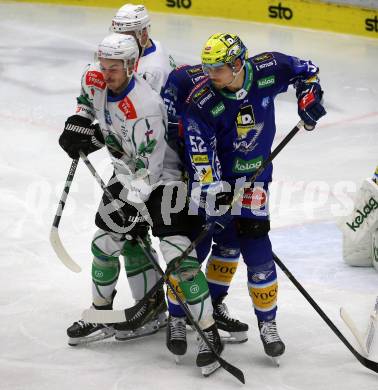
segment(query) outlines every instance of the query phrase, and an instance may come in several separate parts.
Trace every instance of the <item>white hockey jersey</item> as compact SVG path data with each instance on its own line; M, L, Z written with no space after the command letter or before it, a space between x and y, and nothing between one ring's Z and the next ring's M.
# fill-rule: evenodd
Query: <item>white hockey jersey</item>
M160 94L161 90L164 86L171 71L175 68L175 64L173 58L167 55L159 41L150 39L153 46L145 49L143 55L138 61L135 71L147 81L153 90ZM163 182L182 181L182 173L184 168L176 150L173 150L168 144L167 148L164 163Z
M136 67L136 72L140 75L147 81L154 91L160 94L162 88L165 84L169 74L172 69L173 71L173 65L171 65L171 61L169 56L165 52L160 42L151 39L152 46L145 49L143 55L139 60Z
M134 191L139 191L139 197L141 201L147 200L151 191L163 181L163 162L167 147L167 143L165 138L167 121L166 109L160 96L154 91L144 79L135 74L122 94L115 96L108 89L98 65L87 66L82 77L82 87L78 102L76 113L89 119L98 121L113 162L117 178L125 187ZM134 187L137 182L139 187Z

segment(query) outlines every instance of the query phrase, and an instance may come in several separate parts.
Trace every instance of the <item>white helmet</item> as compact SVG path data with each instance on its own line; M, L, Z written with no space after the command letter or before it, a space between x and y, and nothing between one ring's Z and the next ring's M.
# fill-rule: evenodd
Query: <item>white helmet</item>
M150 18L147 11L146 7L144 5L140 5L126 4L119 9L116 14L112 20L112 24L110 30L114 32L122 33L129 32L135 32L139 40L143 29L147 28L148 34L150 33Z
M104 38L102 42L98 45L97 58L114 59L119 59L124 61L124 68L126 69L133 68L139 57L139 48L137 43L134 37L130 35L125 35L116 33L112 33Z

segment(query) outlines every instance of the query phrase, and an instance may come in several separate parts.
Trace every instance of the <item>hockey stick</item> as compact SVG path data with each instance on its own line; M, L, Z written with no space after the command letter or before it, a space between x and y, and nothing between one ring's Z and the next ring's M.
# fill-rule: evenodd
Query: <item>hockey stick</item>
M251 184L255 182L257 178L268 166L274 159L299 131L299 130L305 126L302 120L297 123L297 124L284 138L271 153L266 160L263 161L261 165L250 179L248 182ZM183 258L187 257L198 245L208 234L212 230L212 225L207 224L196 238L188 247L178 258L171 262L167 268L167 272L171 272L173 269L177 269L179 264ZM243 195L244 187L242 187L234 196L229 208L232 208L234 204L238 202L239 198Z
M376 325L376 321L378 314L378 297L377 297L373 311L370 316L369 321L369 322L366 334L365 343L368 354L370 353L371 346L374 338Z
M242 371L221 358L207 338L198 324L194 319L190 311L179 295L177 293L174 287L158 263L147 248L142 238L138 236L136 239L141 246L144 253L157 271L162 277L153 288L157 288L156 286L161 283L161 281L165 282L172 291L176 299L197 331L200 336L215 356L222 367L244 384L245 382L244 375ZM97 172L87 157L80 151L80 156L105 193L109 200L114 201L114 198ZM117 209L117 213L121 215L125 218L121 209ZM140 306L144 303L145 299L139 302ZM126 311L123 311L126 319L127 321L127 315ZM133 309L134 312L137 305L128 310ZM85 311L82 315L84 320L84 314L89 311ZM107 312L106 310L101 312Z
M156 260L151 254L144 242L142 238L138 236L137 240L141 247L144 253L148 258L152 264L154 268L162 277L162 278L169 288L177 301L180 305L184 311L187 317L188 321L192 324L199 335L209 348L216 357L217 361L220 363L221 367L227 371L245 385L245 380L243 372L239 369L226 361L219 355L212 344L208 340L206 336L196 320L194 319L192 314L190 310L186 304L182 299L169 279Z
M378 362L370 360L363 356L357 351L353 347L344 336L309 294L277 256L273 252L273 258L275 262L281 269L289 279L310 304L321 317L336 335L351 352L363 366L375 372L378 372Z
M70 167L68 175L66 179L62 195L60 200L58 206L54 219L50 233L50 242L56 254L63 264L72 271L77 273L81 272L81 267L73 260L64 247L62 243L60 238L58 229L65 204L74 176L79 160L80 159L73 159Z
M355 323L346 310L342 307L340 309L340 316L351 332L357 341L365 357L368 357L369 354L367 350L364 342L364 338L360 331L358 329Z
M370 353L371 347L375 334L376 320L378 312L378 298L377 296L373 311L370 315L367 329L365 335L362 335L360 331L357 328L353 320L345 309L341 307L340 310L340 315L343 320L349 329L356 339L366 357L368 357Z

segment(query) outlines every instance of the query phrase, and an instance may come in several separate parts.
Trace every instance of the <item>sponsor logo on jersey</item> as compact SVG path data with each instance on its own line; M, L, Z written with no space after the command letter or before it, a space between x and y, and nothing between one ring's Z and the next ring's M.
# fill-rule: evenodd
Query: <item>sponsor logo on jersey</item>
M201 154L197 155L193 155L192 158L194 163L197 164L204 164L209 163L209 160L208 155L204 154Z
M256 56L252 58L252 62L255 64L260 64L260 63L268 61L273 59L274 57L272 53L263 53L263 54Z
M198 166L196 167L198 178L198 180L202 183L206 184L208 183L212 183L213 181L212 169L210 165L201 165L203 166Z
M247 188L244 190L244 194L242 199L241 204L242 207L257 211L265 208L266 204L267 206L268 198L267 192L264 188L260 187L255 187L253 188Z
M198 105L202 107L204 103L210 99L214 94L212 90L207 86L205 86L205 87L194 93L192 98L193 102L198 103Z
M198 67L191 68L187 70L188 75L191 76L197 75L199 73L203 73L202 66L198 66Z
M207 101L210 100L213 95L214 94L207 94L203 99L198 102L198 105L201 109Z
M254 113L252 105L248 105L241 108L237 116L236 123L238 138L244 138L253 127L255 124L255 120Z
M209 78L205 77L197 84L196 84L190 92L186 100L186 103L190 103L193 97L197 92L201 90L202 86L209 80L207 79ZM209 88L208 86L207 88Z
M104 89L105 89L106 85L105 81L104 80L103 75L101 72L95 71L88 71L86 74L86 81L85 81L87 86L93 86L97 88Z
M245 160L241 158L237 157L234 161L234 164L232 169L234 173L250 173L255 171L260 168L262 164L263 158L262 156L257 157L257 158L249 160Z
M81 106L78 106L76 110L76 113L78 113L82 112L92 117L93 117L93 114L89 108Z
M224 102L220 102L220 103L213 107L210 111L214 118L218 116L225 111L225 107L223 103Z
M260 64L261 65L256 65L256 67L257 71L277 65L277 61L274 59L272 61Z
M136 119L137 117L136 111L134 106L131 100L126 96L118 105L119 109L123 112L127 120L128 119Z
M275 84L275 75L273 75L257 80L258 89L259 88L264 88L269 87Z
M371 197L367 203L364 206L362 210L357 209L356 212L358 214L355 219L351 222L347 222L346 224L352 231L356 232L368 217L372 211L378 209L378 201L372 197Z
M205 78L205 77L204 75L200 75L198 76L193 79L192 80L193 84L195 84L201 80Z

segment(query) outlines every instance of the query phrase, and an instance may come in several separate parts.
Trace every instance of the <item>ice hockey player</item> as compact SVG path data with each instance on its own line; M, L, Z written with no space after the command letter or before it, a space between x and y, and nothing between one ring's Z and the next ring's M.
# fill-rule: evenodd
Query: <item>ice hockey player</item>
M374 176L364 180L360 189L356 195L354 209L347 217L342 219L339 225L343 234L343 256L344 260L348 265L355 266L373 266L378 272L378 165L377 167Z
M146 7L142 5L126 4L119 9L112 20L111 31L123 34L132 34L137 40L140 51L140 58L136 65L135 71L144 78L157 93L160 93L162 87L165 83L169 73L174 67L174 59L166 54L160 42L151 38L150 34L151 26L150 18Z
M166 54L160 42L154 40L150 37L151 31L151 21L147 10L144 5L126 4L119 9L113 18L110 28L112 32L134 36L138 44L140 56L138 61L136 62L135 71L146 80L153 90L160 93L162 87L166 81L174 63L173 59ZM125 266L128 280L134 301L139 301L159 277L154 271L150 263L141 252L137 254L133 254L130 258L136 256L144 259L143 263L141 267L137 267L130 261L126 261ZM141 328L133 331L119 330L116 335L116 339L120 341L125 341L129 339L143 336L152 333L157 330L155 320ZM162 287L159 293L161 311L158 315L158 324L159 328L164 327L167 322L167 318L165 314L166 306L163 302L165 293Z
M323 93L318 80L318 68L310 61L306 61L276 52L266 52L248 59L246 47L236 34L218 33L211 36L204 46L201 57L204 73L209 76L209 80L194 87L187 101L188 105L182 116L184 131L187 166L192 184L192 198L198 193L199 210L206 213L207 222L215 224L215 228L224 227L218 234L219 242L224 242L230 247L239 248L248 269L248 287L253 303L261 338L266 354L275 359L284 353L285 347L277 331L276 321L277 301L277 277L269 235L270 226L268 200L268 186L272 179L272 166L267 167L254 184L248 183L248 179L269 155L275 134L274 101L276 95L287 91L289 85L294 84L298 101L298 114L309 129L313 129L320 118L326 114L321 102ZM240 188L244 193L231 210L227 207Z
M114 174L107 186L118 203L111 202L103 195L95 220L98 229L92 241L92 253L94 257L92 265L93 307L98 310L111 309L115 293L115 286L120 272L119 255L123 255L139 268L144 260L137 257L140 252L135 238L139 236L147 242L148 224L139 214L145 215L145 205L152 220L152 233L160 238L160 249L167 264L179 256L191 243L186 233L189 227L185 220L186 212L172 215L172 224L164 224L161 206L165 180L171 180L172 170L165 176L164 160L168 149L165 137L166 129L166 111L160 96L154 92L145 80L132 72L140 52L133 36L114 33L105 38L99 46L97 54L100 63L88 66L82 78L82 89L76 113L67 119L64 130L59 140L61 146L71 158L77 158L80 150L87 154L96 150L105 143L110 153L114 169ZM218 353L222 352L223 347L213 317L207 282L194 251L183 260L175 273L179 280L179 286L194 317ZM98 338L111 337L116 331L115 326L86 323L81 320L68 327L69 344L74 345ZM197 358L197 363L204 375L209 375L219 367L217 359L204 342L200 342ZM132 319L122 324L122 331L128 327L132 330L140 325L140 318L152 309L149 300ZM120 203L127 220L122 219L116 211ZM96 126L92 124L95 119L100 123Z
M239 343L247 341L248 325L230 316L229 312L224 300L227 295L230 284L237 267L240 253L240 248L227 247L225 242L218 243L216 233L213 238L210 234L197 248L198 260L202 263L207 257L211 249L212 239L214 239L214 244L209 258L206 265L206 277L208 282L214 310L213 315L219 329L228 333L230 335L221 338L226 342ZM203 73L201 64L192 66L188 65L180 66L171 72L165 86L162 91L162 97L167 108L168 116L169 142L176 142L176 148L181 149L179 153L183 160L183 135L178 133L178 121L190 92L197 83L206 82L207 77ZM176 301L174 296L168 290L168 303L170 315L169 320L169 326L167 330L167 345L171 352L180 355L186 350L186 323L185 314ZM196 221L193 215L192 220L193 229L192 234L193 240L199 233L201 228L205 221L199 215ZM175 283L173 277L171 281Z

